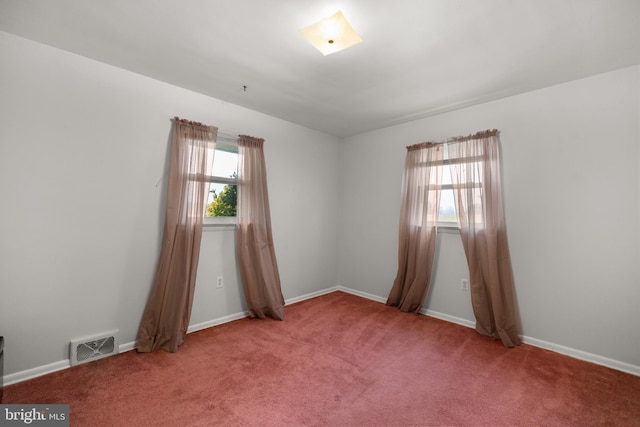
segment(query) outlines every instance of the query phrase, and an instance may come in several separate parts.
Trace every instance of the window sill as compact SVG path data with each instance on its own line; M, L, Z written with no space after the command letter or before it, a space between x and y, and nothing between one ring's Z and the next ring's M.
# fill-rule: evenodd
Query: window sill
M235 230L237 227L237 217L205 217L203 223L203 231L216 231Z
M203 227L202 232L221 231L234 231L238 228L236 224L203 224Z
M452 234L456 234L460 232L460 230L457 224L453 223L438 223L437 228L437 232L447 233Z

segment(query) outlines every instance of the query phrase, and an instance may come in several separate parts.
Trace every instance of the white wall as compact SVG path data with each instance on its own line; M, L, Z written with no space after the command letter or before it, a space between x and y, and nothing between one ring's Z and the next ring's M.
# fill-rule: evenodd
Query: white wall
M505 205L522 327L524 335L640 367L640 271L640 67L629 68L349 138L344 141L278 119L0 32L0 190L3 200L0 211L0 335L6 336L5 375L10 375L65 361L69 339L119 328L124 343L133 341L155 268L161 236L170 118L176 115L221 127L221 131L264 136L275 243L285 298L293 298L340 285L386 298L397 267L397 230L404 147L427 139L436 140L494 127L501 130ZM235 260L233 231L205 231L201 259L191 324L200 324L241 312L244 308ZM434 282L427 298L427 308L445 315L473 321L468 294L459 290L459 279L469 276L458 234L441 234ZM225 276L225 288L214 288L217 275Z
M633 67L348 138L341 145L342 176L339 279L342 285L383 297L387 297L397 269L397 233L402 173L406 146L427 140L439 140L490 128L501 130L505 209L523 334L534 342L555 344L635 366L640 373L640 275L639 271L640 193L639 67ZM458 234L440 235L436 270L427 304L427 309L473 322L468 293L459 290L460 279L469 276Z
M68 342L72 339L119 328L122 343L132 342L150 287L158 255L164 213L165 171L171 127L170 119L175 115L220 127L221 132L249 134L264 138L275 245L285 299L337 286L337 212L324 207L333 203L338 185L337 171L338 142L334 137L56 49L0 32L0 193L3 197L0 212L0 334L5 336L5 376L68 360ZM200 323L241 312L244 308L235 259L233 231L206 231L203 237L202 254L191 323ZM215 277L225 276L225 288L215 289Z

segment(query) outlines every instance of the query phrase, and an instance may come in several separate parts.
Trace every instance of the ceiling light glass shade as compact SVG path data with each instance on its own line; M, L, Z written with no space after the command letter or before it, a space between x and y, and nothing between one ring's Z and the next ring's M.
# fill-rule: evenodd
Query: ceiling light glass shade
M325 56L345 49L361 42L362 40L345 18L340 10L334 14L325 18L318 22L302 29L300 31L305 38Z

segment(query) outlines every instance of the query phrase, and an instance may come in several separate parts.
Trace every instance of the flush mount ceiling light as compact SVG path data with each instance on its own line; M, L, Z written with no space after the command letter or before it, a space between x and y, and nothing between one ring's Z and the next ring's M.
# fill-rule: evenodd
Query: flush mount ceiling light
M334 14L325 18L318 22L300 30L303 36L317 49L325 56L345 49L361 42L362 40L345 18L340 10Z

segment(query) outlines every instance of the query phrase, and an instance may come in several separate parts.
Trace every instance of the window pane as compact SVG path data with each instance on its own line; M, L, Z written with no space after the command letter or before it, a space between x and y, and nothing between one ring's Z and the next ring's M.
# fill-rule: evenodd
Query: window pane
M212 144L209 148L210 151L209 156L209 163L207 166L207 170L206 174L212 176L218 176L227 178L233 176L234 173L237 174L238 156L237 146L221 144L215 145L215 151Z
M445 165L442 169L442 184L443 186L452 184L450 169L448 165Z
M451 187L452 183L451 175L449 166L444 166L442 173L442 184L444 188L441 191L438 222L452 222L457 223L457 219L454 198L454 192ZM449 189L445 187L449 185Z
M207 197L207 208L205 214L208 217L232 217L237 215L237 187L234 183L222 182L211 182L209 185L209 191ZM226 179L233 178L237 178L238 160L237 146L221 144L217 144L215 150L210 157L211 161L207 169L207 175Z
M224 177L233 177L237 176L238 154L231 152L223 151L216 149L214 158L213 162L212 173L211 175L215 176Z
M453 189L443 189L441 192L441 196L439 210L439 216L438 220L442 222L457 222L456 212L455 209L454 194Z
M211 183L207 208L205 216L212 217L237 216L237 186L233 184L227 184Z
M218 183L210 183L209 185L209 189L207 202L207 206L213 202L216 198L217 197L215 196L220 194L224 188L226 184Z

